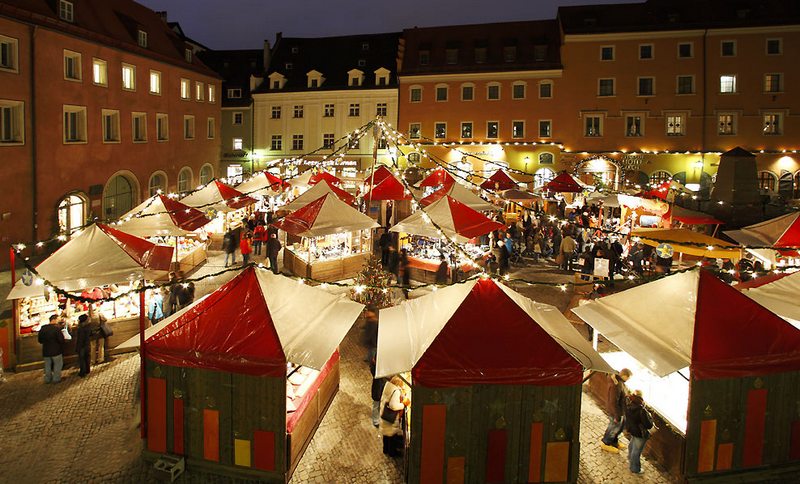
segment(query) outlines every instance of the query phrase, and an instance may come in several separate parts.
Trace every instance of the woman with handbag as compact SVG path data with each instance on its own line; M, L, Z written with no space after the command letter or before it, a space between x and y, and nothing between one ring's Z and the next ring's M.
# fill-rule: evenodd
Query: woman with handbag
M379 430L383 439L383 453L391 457L398 457L402 455L402 444L403 432L400 421L402 412L405 409L404 400L403 380L398 376L394 376L389 380L384 387L380 405L380 415Z

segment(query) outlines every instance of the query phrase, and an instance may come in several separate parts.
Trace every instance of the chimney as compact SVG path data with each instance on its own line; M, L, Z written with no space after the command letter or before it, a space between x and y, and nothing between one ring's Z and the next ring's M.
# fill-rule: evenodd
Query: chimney
M162 21L166 23L168 22L168 16L167 11L157 11L154 13L159 16Z
M263 68L264 66L263 72L268 72L271 61L271 46L269 40L264 40L263 49Z

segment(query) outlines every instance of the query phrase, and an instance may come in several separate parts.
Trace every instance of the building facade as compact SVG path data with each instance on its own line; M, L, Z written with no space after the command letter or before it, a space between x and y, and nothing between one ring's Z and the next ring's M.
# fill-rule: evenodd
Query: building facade
M4 243L36 241L75 229L96 218L103 220L115 219L158 190L168 192L189 190L214 177L219 150L220 80L213 71L205 67L154 12L129 0L48 1L44 0L3 0L0 5L0 156L3 160L0 175L7 182L0 199L0 231Z
M261 169L279 160L291 160L311 152L305 159L316 161L330 155L346 136L379 116L395 126L397 118L397 50L400 33L324 38L293 38L278 36L273 49L271 62L262 83L253 93L254 139L254 169ZM345 157L335 157L329 160L330 168L346 178L352 178L369 167L373 159L374 137L370 133L357 144L353 142ZM383 162L390 162L391 153L379 140L378 155Z

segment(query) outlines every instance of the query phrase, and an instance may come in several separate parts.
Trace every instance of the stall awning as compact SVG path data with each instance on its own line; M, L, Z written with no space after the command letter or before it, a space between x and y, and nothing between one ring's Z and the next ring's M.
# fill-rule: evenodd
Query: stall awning
M757 287L749 288L739 288L744 294L790 323L800 330L800 271L795 273L771 280ZM754 280L767 279L768 276Z
M374 176L370 173L366 174L364 181L366 185L377 185L383 181L388 178L394 178L394 174L392 172L386 165L380 165L375 169Z
M509 176L506 172L501 169L499 169L480 185L484 190L499 191L519 188L517 182Z
M229 211L245 207L256 202L254 198L248 196L244 196L241 192L215 179L200 189L188 195L180 200L183 204L205 211L212 209L220 211Z
M446 187L453 183L455 183L455 179L447 171L440 167L434 170L417 185L420 187L424 187L428 186L433 187L440 186L444 186Z
M413 197L406 189L402 183L393 176L389 176L384 178L379 182L368 192L363 197L364 200L380 201L383 200L409 200Z
M501 192L501 197L505 200L516 201L523 202L541 198L529 192L517 189L509 189Z
M702 212L692 210L682 207L673 204L668 211L661 217L665 220L679 221L687 225L702 225L706 224L715 225L720 225L724 223L710 215Z
M263 197L273 196L282 192L284 188L290 186L288 182L282 180L278 177L266 171L262 171L255 174L248 179L237 185L236 189L243 194L249 196L254 197L258 196Z
M420 205L424 207L428 206L446 196L448 196L464 204L477 211L487 211L499 208L480 197L466 187L458 183L453 183L437 190L431 194L420 200Z
M328 193L271 224L290 234L303 237L316 237L339 233L343 233L375 228L380 226L375 220L353 208L340 200L334 194Z
M377 363L377 376L387 376L411 370L414 382L429 387L449 387L479 384L528 384L548 386L581 384L584 368L608 372L614 372L555 307L534 302L491 279L479 279L445 288L380 312Z
M190 207L165 195L154 195L119 219L121 220L115 224L116 228L126 233L142 237L163 236L185 236L210 222L203 212L195 208Z
M310 176L307 184L314 185L322 181L326 181L330 185L341 185L341 179L325 171L320 171Z
M95 224L74 235L72 239L37 266L36 270L41 277L63 290L72 292L101 285L134 281L144 278L151 279L165 275L169 271L174 248L155 244L146 240L120 231L107 225ZM34 284L28 286L19 280L9 294L8 299L37 296L43 295L43 288Z
M771 246L776 248L795 247L800 246L800 212L793 212L761 223L745 227L740 230L726 231L724 233L741 244L755 246Z
M561 193L581 193L585 188L581 183L568 173L562 172L553 179L543 186L543 190Z
M800 332L788 323L706 271L699 269L670 276L605 297L573 309L574 313L622 350L628 353L656 374L662 377L689 365L694 379L706 379L761 375L780 372L800 370Z
M737 261L741 256L741 251L735 245L713 237L686 229L637 228L631 231L631 237L639 237L643 243L655 247L663 243L669 244L677 252L701 257L720 258L728 258Z
M363 305L310 286L302 285L281 275L275 275L268 271L250 267L206 297L196 302L161 330L147 339L147 359L170 366L198 368L252 375L281 377L286 375L286 362L318 369L323 367L363 309Z
M311 187L285 206L284 209L291 211L296 210L318 199L324 195L330 193L334 194L337 198L347 204L352 205L355 201L355 197L344 190L323 180Z
M434 202L425 208L414 213L391 228L391 232L403 232L438 239L444 236L455 239L460 242L464 242L472 238L503 228L503 224L491 220L479 212L450 197L446 196ZM431 220L441 227L441 234Z

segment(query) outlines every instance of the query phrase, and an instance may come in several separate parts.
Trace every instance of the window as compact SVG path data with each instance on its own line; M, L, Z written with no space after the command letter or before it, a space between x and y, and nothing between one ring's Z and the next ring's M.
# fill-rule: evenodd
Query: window
M281 117L281 106L272 106L271 109L271 119L280 119ZM233 123L236 124L241 124L241 122L239 123ZM237 113L240 114L242 113Z
M775 93L782 92L782 78L781 74L774 73L764 74L764 91L768 93Z
M181 79L180 86L180 95L181 99L187 100L190 99L191 94L190 91L190 81L187 79Z
M169 138L169 132L168 115L163 113L156 113L156 127L157 141L167 141Z
M445 60L446 64L457 64L458 60L459 50L455 48L449 48L445 50Z
M348 85L352 87L357 87L361 86L361 83L362 79L360 75L356 73L357 74L352 74L350 75Z
M683 136L685 133L684 129L685 119L685 115L681 114L670 114L666 116L666 134L669 136Z
M366 66L366 60L364 59L358 59L357 65L360 67L362 67Z
M434 126L434 137L438 139L442 139L446 138L446 135L447 127L446 123L437 122Z
M238 99L242 97L242 89L240 88L232 88L227 90L227 97L230 99Z
M12 38L0 35L0 70L7 70L17 72L18 70L18 40Z
M189 191L192 186L192 171L187 167L183 167L179 173L178 179L177 190L182 193Z
M106 220L114 220L119 218L134 207L137 194L137 188L133 181L124 175L116 175L107 182L103 194L103 212Z
M736 93L736 75L720 75L720 93Z
M726 57L731 57L736 55L736 41L730 40L726 40L721 42L721 56Z
M147 48L148 46L148 33L142 30L138 30L137 37L137 42L139 46L143 48Z
M539 138L548 138L552 137L552 120L539 120Z
M544 152L539 154L538 158L539 162L539 164L545 164L552 165L554 162L554 157L552 153L546 152Z
M92 63L93 81L94 84L100 86L107 86L108 82L107 73L107 62L101 59L94 58Z
M74 8L73 3L65 0L59 0L59 19L69 22L74 22Z
M147 141L146 113L138 113L134 112L132 115L132 138L134 143L142 143Z
M421 102L422 98L422 89L420 88L411 88L410 91L410 102Z
M543 186L556 177L554 171L549 168L539 168L534 174L534 184L535 188L539 188Z
M270 149L274 151L278 151L282 150L282 135L272 135L271 138L271 142Z
M243 150L243 139L241 138L233 138L232 148L234 151L238 151Z
M553 94L553 83L549 81L543 81L539 83L539 98L546 99L552 98Z
M775 39L767 39L766 44L766 51L767 55L778 55L782 54L782 39L777 38Z
M80 53L64 50L64 78L68 80L79 81L82 79L81 66L81 55Z
M292 46L291 49L291 53L294 54L300 53L299 52L299 47L297 46Z
M323 134L323 146L324 148L333 149L335 141L334 134L335 133L327 133Z
M693 43L687 42L689 43L679 43L677 48L678 50L678 58L693 58Z
M768 171L760 171L758 175L759 177L759 188L762 190L775 191L776 181L776 176L772 173Z
M200 185L205 185L211 181L213 177L213 168L208 163L201 168L199 176L199 181Z
M723 113L718 115L718 135L736 135L736 115L732 113Z
M19 144L24 142L24 104L19 101L14 101L0 100L0 146L6 144Z
M136 67L132 65L124 64L122 66L122 89L132 91L136 89Z
M765 113L763 116L763 135L782 135L783 129L782 114L778 113Z
M204 100L205 88L204 83L195 81L195 99L198 101L202 101Z
M164 192L166 189L166 176L162 173L158 172L151 175L148 185L148 190L151 197Z
M548 51L548 45L540 45L536 44L533 48L534 61L541 62L546 60Z
M69 234L81 228L85 222L86 208L86 201L83 197L76 194L66 196L58 205L58 214L59 232Z
M626 123L625 136L630 137L641 137L643 134L643 115L628 115L625 117Z
M116 143L120 141L120 118L119 111L113 110L102 110L101 114L102 118L103 143Z
M304 142L303 135L299 134L294 134L292 137L292 150L298 151L299 150L303 150L304 148Z
M612 78L608 78L604 79L598 79L598 96L615 96L615 80Z
M323 116L326 117L334 117L335 113L335 108L334 104L325 104L324 107L324 112Z
M437 86L436 89L436 101L439 102L444 102L448 100L448 87L446 86Z
M351 103L349 106L349 116L351 117L355 117L360 116L360 104L356 103Z
M639 47L639 60L649 60L654 58L654 46L651 44L640 44Z
M418 59L419 65L424 66L425 66L429 65L430 61L430 52L427 50L420 50L418 54Z
M369 43L367 42L362 42L361 48L363 52L369 50Z
M604 46L600 48L600 61L613 61L615 58L615 50L614 46Z
M484 63L486 62L487 56L487 48L483 47L478 47L474 49L474 62L479 64Z
M420 123L411 123L409 126L409 139L420 139L421 135L421 127Z
M663 170L659 170L652 173L649 178L650 185L659 185L663 183L672 179L672 175L668 172Z
M160 95L161 93L161 73L157 71L151 70L150 73L150 84L149 91L151 94L155 94Z
M473 136L473 123L471 122L462 122L461 125L461 138L467 139L471 139Z
M184 115L184 139L189 140L193 140L195 137L195 117L191 115Z
M63 105L64 123L64 138L63 140L65 144L72 143L84 143L87 141L86 120L86 107L80 106L75 106Z
M488 121L487 124L487 128L486 137L490 139L497 139L499 132L499 122L495 121Z
M526 85L523 83L517 83L512 86L512 99L525 99L526 95Z
M184 50L184 58L187 63L192 63L193 54L192 50L187 48L187 49Z
M293 117L296 118L303 118L304 113L304 109L303 105L295 105L293 109Z
M281 88L281 84L280 80L274 80L272 83L272 89L279 89Z
M388 142L386 138L382 137L378 139L378 149L379 149L383 150L388 149Z
M677 94L685 95L694 94L695 91L694 86L694 76L690 75L682 75L677 77Z
M232 124L238 126L243 124L243 112L238 112L238 111L232 113ZM273 119L275 118L275 114L273 110ZM278 111L278 117L280 117L280 111Z
M211 117L210 117L208 118L207 119L207 139L214 139L215 137L215 118Z
M585 128L584 135L587 137L598 137L602 136L602 115L586 115L585 118Z
M500 86L496 84L492 84L487 86L487 99L490 100L499 100L500 98Z
M216 97L216 92L215 85L213 84L209 84L208 87L208 102L211 103L215 103Z
M504 46L503 51L503 58L504 62L515 62L517 57L517 50L516 46Z
M519 139L524 138L525 134L525 121L512 121L512 138Z
M654 95L654 89L655 79L652 77L639 77L638 80L638 96L650 96Z
M461 90L461 100L464 101L472 101L474 98L474 86L472 85L462 85Z
M388 103L377 103L376 108L376 116L383 116L383 117L387 116L388 109L387 104Z
M315 78L314 79L310 79L310 88L318 88L319 86L319 79Z

